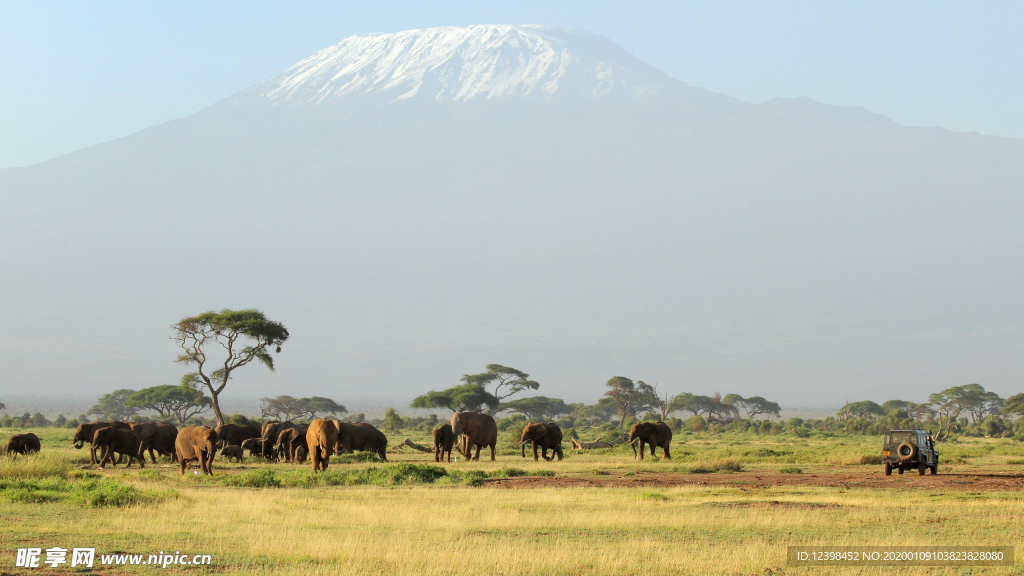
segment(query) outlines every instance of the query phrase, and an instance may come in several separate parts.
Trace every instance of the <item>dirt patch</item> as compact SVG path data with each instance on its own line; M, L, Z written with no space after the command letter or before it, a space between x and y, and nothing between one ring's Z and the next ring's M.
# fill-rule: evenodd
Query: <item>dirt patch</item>
M560 476L552 477L522 477L487 480L485 485L494 488L596 487L670 487L693 486L731 486L744 490L761 489L780 486L891 489L908 489L943 490L965 492L1024 491L1024 474L944 474L919 476L915 474L894 475L886 477L880 470L875 472L839 472L832 474L790 474L755 472L743 472L723 474L647 473L637 472L635 476L621 477L609 477L605 476L589 477Z

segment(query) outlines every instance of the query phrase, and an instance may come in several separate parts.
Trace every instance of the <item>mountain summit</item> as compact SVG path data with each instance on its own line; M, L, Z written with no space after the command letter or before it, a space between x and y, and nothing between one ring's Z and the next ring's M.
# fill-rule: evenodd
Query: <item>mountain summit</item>
M1024 141L903 126L860 108L838 108L799 97L754 104L680 83L636 59L605 38L579 30L535 26L473 26L354 36L196 114L33 166L0 171L0 295L0 363L8 380L38 391L61 393L70 385L98 396L125 381L142 388L180 378L166 326L204 310L254 307L283 322L293 334L273 376L253 370L230 392L235 397L317 395L395 405L495 362L527 370L541 382L546 396L594 403L613 374L666 383L665 391L727 392L836 409L849 389L850 399L925 398L939 386L978 381L1005 396L1019 388L1024 271Z
M465 101L502 98L536 98L551 99L566 94L596 97L645 95L683 84L637 59L606 38L573 28L542 26L480 25L476 26L427 28L387 34L377 33L350 37L305 59L286 71L246 91L242 96L266 98L275 103L303 104L318 103L350 95L367 95L394 101L425 99L439 101Z

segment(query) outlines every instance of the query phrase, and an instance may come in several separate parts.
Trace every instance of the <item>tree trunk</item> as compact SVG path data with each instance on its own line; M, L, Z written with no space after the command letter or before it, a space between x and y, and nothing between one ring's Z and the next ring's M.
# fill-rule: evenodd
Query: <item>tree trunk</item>
M218 425L224 425L225 423L221 410L219 406L218 394L211 389L211 395L212 405L214 409Z
M402 442L394 446L393 450L397 450L402 447L407 446L419 451L424 452L435 452L432 448L425 447L421 445L416 444L411 441L411 439L407 438Z

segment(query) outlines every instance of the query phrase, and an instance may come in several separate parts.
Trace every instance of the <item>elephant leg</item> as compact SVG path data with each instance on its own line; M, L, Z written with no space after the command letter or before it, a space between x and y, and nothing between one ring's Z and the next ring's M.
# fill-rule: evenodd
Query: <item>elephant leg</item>
M537 442L532 442L532 446L533 458L536 461L534 462L538 461L538 446Z
M179 474L184 475L186 467L186 459L182 456L176 452L179 465Z
M311 454L312 467L313 473L317 473L319 471L320 463L320 457L319 450L314 450Z
M495 440L491 442L489 446L490 450L490 459L491 461L495 461L495 453L497 440L495 438Z
M642 439L640 443L639 459L642 460L644 459L644 455L645 443Z
M475 457L471 458L474 460L479 460L480 453L482 446L478 444L474 446L476 450L475 454ZM470 449L472 452L472 447Z
M670 454L669 444L667 442L663 447L665 459L669 460L671 459Z

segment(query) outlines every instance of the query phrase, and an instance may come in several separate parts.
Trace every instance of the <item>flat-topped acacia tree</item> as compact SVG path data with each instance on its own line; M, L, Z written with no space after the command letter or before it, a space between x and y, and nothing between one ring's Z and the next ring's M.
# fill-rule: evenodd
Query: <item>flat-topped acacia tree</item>
M289 338L289 331L279 322L270 320L260 311L253 309L237 311L225 309L218 312L211 311L184 319L171 327L176 332L172 339L176 340L183 351L177 358L176 362L196 365L196 376L209 388L213 408L219 425L225 422L219 404L219 395L223 390L233 371L255 360L265 365L269 370L274 371L274 361L269 351L281 352L281 345ZM216 345L226 354L222 363L207 356L217 351Z

